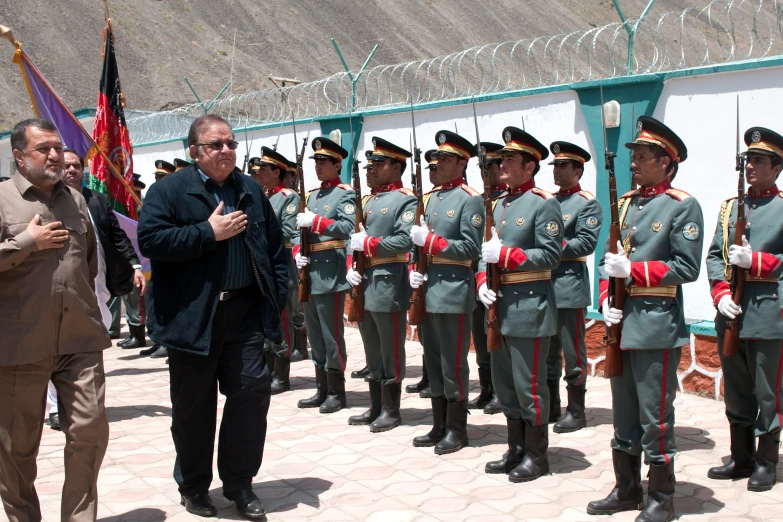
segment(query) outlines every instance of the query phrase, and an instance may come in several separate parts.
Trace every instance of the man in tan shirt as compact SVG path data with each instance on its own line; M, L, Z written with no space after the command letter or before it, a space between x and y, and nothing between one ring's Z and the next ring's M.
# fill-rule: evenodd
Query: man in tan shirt
M61 427L65 434L65 479L62 498L62 521L95 521L97 514L97 477L108 443L108 425L104 403L105 377L102 351L112 344L102 322L94 290L98 264L96 238L84 197L61 181L64 160L62 143L55 127L45 120L24 120L12 130L11 143L17 170L11 181L0 184L0 315L3 319L3 334L0 338L0 397L4 398L0 412L0 496L10 522L41 521L41 512L34 486L37 455L42 431L47 384L51 379L59 395Z

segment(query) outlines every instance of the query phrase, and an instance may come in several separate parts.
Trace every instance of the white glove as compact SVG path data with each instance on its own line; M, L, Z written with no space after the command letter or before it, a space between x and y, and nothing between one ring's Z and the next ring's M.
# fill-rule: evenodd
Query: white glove
M416 270L412 270L409 275L409 281L411 288L415 289L420 287L424 282L428 280L427 274L421 274Z
M605 255L605 263L604 268L608 277L619 278L628 278L631 274L631 261L625 256L621 242L618 240L618 254L614 254L607 252Z
M351 234L350 246L352 251L364 251L364 242L368 235L366 232L364 225L360 222L360 232Z
M619 324L623 318L623 314L622 310L609 307L608 298L603 300L602 306L602 310L605 324L608 326Z
M310 261L308 257L304 257L299 253L297 253L295 257L295 262L298 269L300 269L308 265Z
M717 306L718 311L724 316L730 319L735 319L738 315L742 313L741 307L734 303L730 295L724 295L720 300Z
M482 257L484 261L489 264L494 264L499 263L500 253L502 246L496 231L494 227L492 229L492 237L489 241L482 244Z
M297 214L296 223L297 228L308 228L312 227L314 219L316 215L306 208L305 212Z
M348 271L346 275L346 279L352 286L356 287L362 282L362 276L351 267ZM367 279L366 274L363 278Z
M482 303L488 308L497 301L497 296L495 292L488 288L487 283L482 283L478 291L478 296Z
M742 246L732 245L729 248L729 263L742 268L749 269L752 264L752 249L744 235L742 238Z
M423 247L426 241L427 236L429 235L429 231L427 227L423 216L421 216L420 225L415 225L411 227L410 235L415 245Z

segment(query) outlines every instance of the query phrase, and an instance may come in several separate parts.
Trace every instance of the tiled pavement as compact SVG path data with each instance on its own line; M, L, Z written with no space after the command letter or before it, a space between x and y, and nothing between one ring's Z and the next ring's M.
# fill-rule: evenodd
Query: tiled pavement
M586 502L606 495L614 483L609 442L612 433L609 382L599 377L588 381L588 429L562 436L550 432L550 462L552 474L528 484L510 484L505 476L484 474L484 464L504 453L505 425L502 415L473 414L469 418L470 447L448 456L435 456L431 448L412 448L411 438L429 430L429 401L403 392L402 411L404 425L387 433L371 434L366 427L348 426L347 417L365 410L369 396L364 382L349 379L347 384L349 408L330 416L296 408L296 401L313 393L313 369L308 361L291 366L293 391L272 398L263 466L253 485L269 511L269 520L468 521L561 520L574 521L633 520L637 512L621 513L608 518L586 515ZM174 448L170 434L170 405L167 367L162 361L138 357L136 351L106 350L107 407L111 428L110 442L99 480L101 520L196 520L181 507L172 474ZM676 509L683 521L783 520L783 484L762 494L747 492L744 481L724 482L708 480L705 472L729 453L728 431L721 403L691 395L679 395L676 401L678 455L676 459L677 487ZM63 476L63 435L45 428L40 450L38 488L45 520L57 521ZM365 360L357 329L346 329L349 370L361 368ZM241 520L231 503L223 498L216 472L211 493L223 519ZM420 377L421 345L407 342L408 384ZM476 377L475 359L470 354L471 376Z

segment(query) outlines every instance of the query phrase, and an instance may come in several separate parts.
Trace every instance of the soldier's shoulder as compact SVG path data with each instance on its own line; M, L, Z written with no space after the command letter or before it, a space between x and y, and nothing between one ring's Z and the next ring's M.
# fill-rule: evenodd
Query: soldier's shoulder
M737 196L733 196L724 200L723 203L727 204L737 199ZM782 196L783 198L783 195Z
M781 192L777 195L781 198L783 198L783 192Z
M691 197L690 194L680 189L670 188L665 193L674 199L681 202Z
M464 184L460 185L461 189L467 193L471 196L480 196L481 194L477 191L468 185L467 184Z
M292 190L287 188L283 188L281 191L283 195L287 197L296 194L296 192Z
M554 199L554 196L549 192L545 190L541 189L537 187L535 187L530 191L533 193L542 198L546 200L550 199Z
M336 186L340 188L343 190L348 191L352 191L354 190L353 186L349 184L342 183Z
M437 192L440 191L441 186L436 186L430 191L425 193L424 195L432 195L432 194Z
M621 199L631 198L636 196L639 195L639 191L635 189L630 191L629 191L622 195L620 198Z
M319 190L320 190L320 187L318 187L313 189L312 189L308 191L307 190L307 194L310 194Z
M411 189L404 187L400 187L402 188L397 189L397 191L407 196L415 196L415 194Z
M593 199L594 201L595 197L592 193L588 191L583 190L578 192L578 194L588 201Z

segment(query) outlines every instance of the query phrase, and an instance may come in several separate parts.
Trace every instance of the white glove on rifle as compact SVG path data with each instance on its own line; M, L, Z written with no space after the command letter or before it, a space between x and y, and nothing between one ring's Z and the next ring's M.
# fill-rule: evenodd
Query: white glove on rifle
M355 271L352 266L348 271L346 275L346 279L351 285L355 287L362 283L362 276L361 277L357 271ZM367 279L366 274L363 278Z
M724 295L720 300L717 306L718 311L725 317L729 319L734 319L742 313L741 307L733 302L731 295Z
M732 245L729 248L729 263L742 268L749 269L752 264L752 250L745 236L743 234L742 241L742 246Z
M428 280L428 276L425 274L420 274L417 270L412 270L409 275L409 281L411 288L416 289L420 287L424 282Z
M304 212L297 214L296 223L297 228L308 228L312 227L316 214L315 214L306 208Z
M411 227L410 235L415 245L423 247L426 241L429 231L427 227L423 216L421 216L420 225L415 225Z
M482 244L482 259L489 264L495 264L499 262L502 245L500 241L495 228L493 226L492 231L492 237L489 241Z
M478 291L478 296L480 300L486 308L489 308L492 304L496 302L497 296L495 292L488 288L487 283L482 283Z
M602 310L605 324L608 326L617 325L622 321L623 315L622 310L610 307L607 299L603 300L602 306Z
M295 262L298 269L301 269L309 264L309 258L303 256L299 253L297 253L295 257Z
M352 251L364 251L364 241L368 236L365 229L364 225L360 222L360 232L354 233L351 235L350 246Z
M607 252L605 255L605 263L604 268L608 277L619 278L628 278L631 274L631 261L624 255L624 250L620 241L618 241L617 246L618 254L614 254Z

